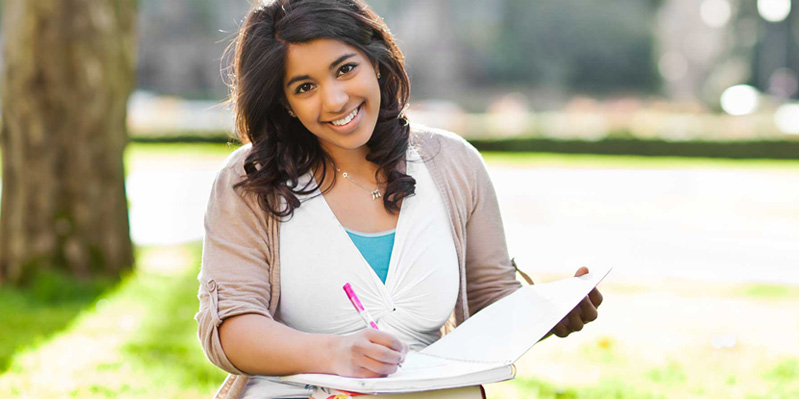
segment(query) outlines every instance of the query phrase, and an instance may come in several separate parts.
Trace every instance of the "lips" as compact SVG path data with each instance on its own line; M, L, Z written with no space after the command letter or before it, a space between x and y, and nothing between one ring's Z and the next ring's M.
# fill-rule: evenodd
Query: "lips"
M348 125L359 115L362 105L361 104L344 117L339 119L327 122L335 127L344 127Z

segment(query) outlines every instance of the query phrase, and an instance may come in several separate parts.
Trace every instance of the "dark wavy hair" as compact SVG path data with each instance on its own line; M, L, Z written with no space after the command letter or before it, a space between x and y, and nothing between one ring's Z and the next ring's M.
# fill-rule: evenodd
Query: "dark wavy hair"
M324 152L317 138L297 119L289 116L284 106L287 102L282 85L285 72L285 59L288 45L323 38L339 40L363 52L382 74L380 81L381 102L375 129L367 145L369 149L367 160L378 165L375 179L385 184L384 207L392 214L399 211L399 201L415 193L415 179L398 170L409 146L410 128L404 113L408 104L410 85L404 65L404 59L384 21L361 0L272 0L255 7L247 15L236 38L229 48L234 50L232 72L228 77L231 90L230 100L235 110L237 136L243 143L252 142L252 148L245 160L246 177L236 185L256 194L262 209L279 217L290 217L300 204L297 194L308 194L323 186L328 165L334 165L332 158ZM323 178L314 186L300 184L300 177L320 167Z

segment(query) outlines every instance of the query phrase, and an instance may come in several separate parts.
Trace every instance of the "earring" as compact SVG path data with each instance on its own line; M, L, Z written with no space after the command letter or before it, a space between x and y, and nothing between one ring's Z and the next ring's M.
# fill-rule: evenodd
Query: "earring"
M379 71L378 70L377 76L378 81L381 77L381 75Z
M290 109L287 109L288 114L292 117L296 118L296 114Z

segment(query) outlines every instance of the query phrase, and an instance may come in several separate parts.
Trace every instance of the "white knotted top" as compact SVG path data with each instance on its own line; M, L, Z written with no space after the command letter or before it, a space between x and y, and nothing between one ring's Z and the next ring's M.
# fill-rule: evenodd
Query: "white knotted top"
M280 229L281 295L275 319L294 329L312 333L349 334L367 328L342 290L343 284L350 283L365 307L381 329L391 333L408 344L412 350L420 350L440 338L440 329L452 313L457 299L459 284L458 261L445 205L426 166L412 147L408 149L407 173L416 179L416 194L403 200L396 230L395 240L385 284L379 278L358 250L322 196L317 192L300 198L303 202L290 220L282 223ZM250 381L244 397L257 391L262 395L276 388L274 380L256 377Z

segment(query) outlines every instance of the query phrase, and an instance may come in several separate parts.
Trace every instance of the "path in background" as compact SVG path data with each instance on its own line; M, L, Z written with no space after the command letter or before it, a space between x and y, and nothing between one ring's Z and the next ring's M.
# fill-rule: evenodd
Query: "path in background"
M799 171L707 169L655 170L595 169L491 169L502 208L511 255L518 257L518 264L532 271L572 271L582 265L613 264L615 276L654 277L672 277L718 281L751 281L799 284Z
M799 284L799 170L671 169L522 169L488 165L500 201L510 251L521 267L533 273L571 273L582 265L614 265L614 278L671 277L710 281L739 281ZM207 157L192 161L151 159L134 167L127 180L133 240L140 245L175 244L202 238L204 209L215 174L224 158Z

